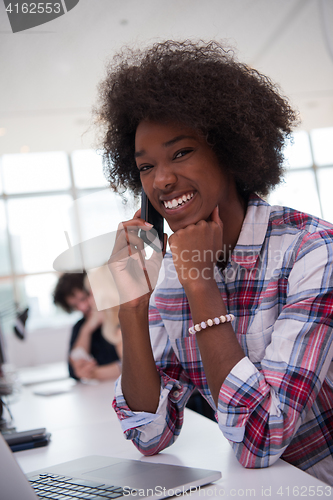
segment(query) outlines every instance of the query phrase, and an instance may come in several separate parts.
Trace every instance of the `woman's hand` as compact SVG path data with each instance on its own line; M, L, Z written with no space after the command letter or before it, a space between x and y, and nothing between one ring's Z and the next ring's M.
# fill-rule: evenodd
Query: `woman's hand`
M202 220L195 224L192 224L183 229L178 230L169 239L169 243L172 254L175 267L178 274L178 279L185 289L197 284L207 284L210 280L214 279L214 269L217 262L221 257L223 244L223 224L219 216L218 207L215 207L208 221Z
M141 219L141 210L138 210L135 214L133 219L120 224L117 232L116 239L112 254L109 260L108 265L117 287L120 298L120 303L130 307L136 307L142 304L147 305L151 294L156 285L164 253L154 251L150 258L147 260L143 241L139 235L139 230L146 231L151 231L152 225ZM155 245L159 244L158 237L156 237Z

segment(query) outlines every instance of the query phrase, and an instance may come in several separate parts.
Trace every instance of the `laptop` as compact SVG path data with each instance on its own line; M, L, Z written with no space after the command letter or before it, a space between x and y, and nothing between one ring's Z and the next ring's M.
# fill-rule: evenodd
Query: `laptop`
M154 499L163 499L174 495L179 496L189 490L197 490L201 487L221 478L221 473L217 471L172 465L151 463L125 459L100 456L90 456L53 466L24 475L10 449L0 433L0 480L1 500L37 500L41 498L68 500L80 499L93 500L122 499L126 497L136 497Z

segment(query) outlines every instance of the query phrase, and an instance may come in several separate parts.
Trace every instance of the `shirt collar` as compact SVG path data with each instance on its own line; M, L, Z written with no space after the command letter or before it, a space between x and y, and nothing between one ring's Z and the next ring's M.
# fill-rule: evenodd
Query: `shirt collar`
M254 267L266 236L271 209L271 206L258 196L256 194L252 194L249 199L246 213L238 240L231 256L231 260L241 266L249 270Z

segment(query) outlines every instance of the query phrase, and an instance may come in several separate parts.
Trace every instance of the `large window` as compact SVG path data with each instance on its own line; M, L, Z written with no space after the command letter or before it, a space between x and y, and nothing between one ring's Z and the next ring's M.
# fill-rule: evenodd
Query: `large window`
M58 276L53 267L54 260L71 245L116 229L119 222L132 213L134 201L130 201L125 205L122 199L109 190L103 172L101 156L91 150L74 151L70 156L63 152L33 153L14 155L3 155L0 161L0 319L5 332L12 328L13 316L11 312L15 303L22 307L29 307L29 329L58 325L64 322L74 322L53 305L52 295Z
M135 201L129 200L125 205L121 198L109 191L103 173L101 156L90 150L67 154L63 152L33 153L14 155L5 155L0 158L0 314L6 310L16 301L21 307L30 306L29 328L46 327L69 321L67 317L53 306L52 293L58 277L53 268L53 262L58 255L77 243L114 230L120 221L131 217L135 208ZM292 143L285 149L286 169L285 181L267 198L270 203L289 206L323 218L333 223L333 206L331 193L333 182L333 128L313 130L310 134L303 131L294 134ZM9 328L12 318L8 314L1 322Z
M277 187L269 196L269 202L272 204L285 205L303 211L327 220L333 223L333 205L331 201L331 196L333 176L333 126L332 128L318 129L314 130L309 134L303 131L294 134L293 139L290 144L286 147L285 153L286 163L286 173L284 182Z

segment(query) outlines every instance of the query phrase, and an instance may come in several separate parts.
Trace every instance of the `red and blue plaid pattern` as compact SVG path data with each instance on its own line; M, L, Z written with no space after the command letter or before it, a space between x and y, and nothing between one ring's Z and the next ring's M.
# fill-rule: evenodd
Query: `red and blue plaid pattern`
M227 267L222 273L216 272L216 280L228 312L234 314L233 329L246 356L232 370L221 387L217 409L207 383L195 337L188 334L188 328L193 325L187 298L178 280L170 254L165 257L161 280L152 297L150 311L151 340L157 367L161 376L161 397L156 419L142 426L135 426L135 413L128 408L121 391L121 382L117 384L114 405L128 438L145 454L154 454L173 443L180 432L183 421L183 409L191 393L196 387L216 411L219 427L231 443L239 462L246 467L255 468L269 466L280 457L304 470L309 470L323 460L332 460L332 484L333 481L333 225L312 216L283 207L272 207L256 196L252 196L238 241Z

